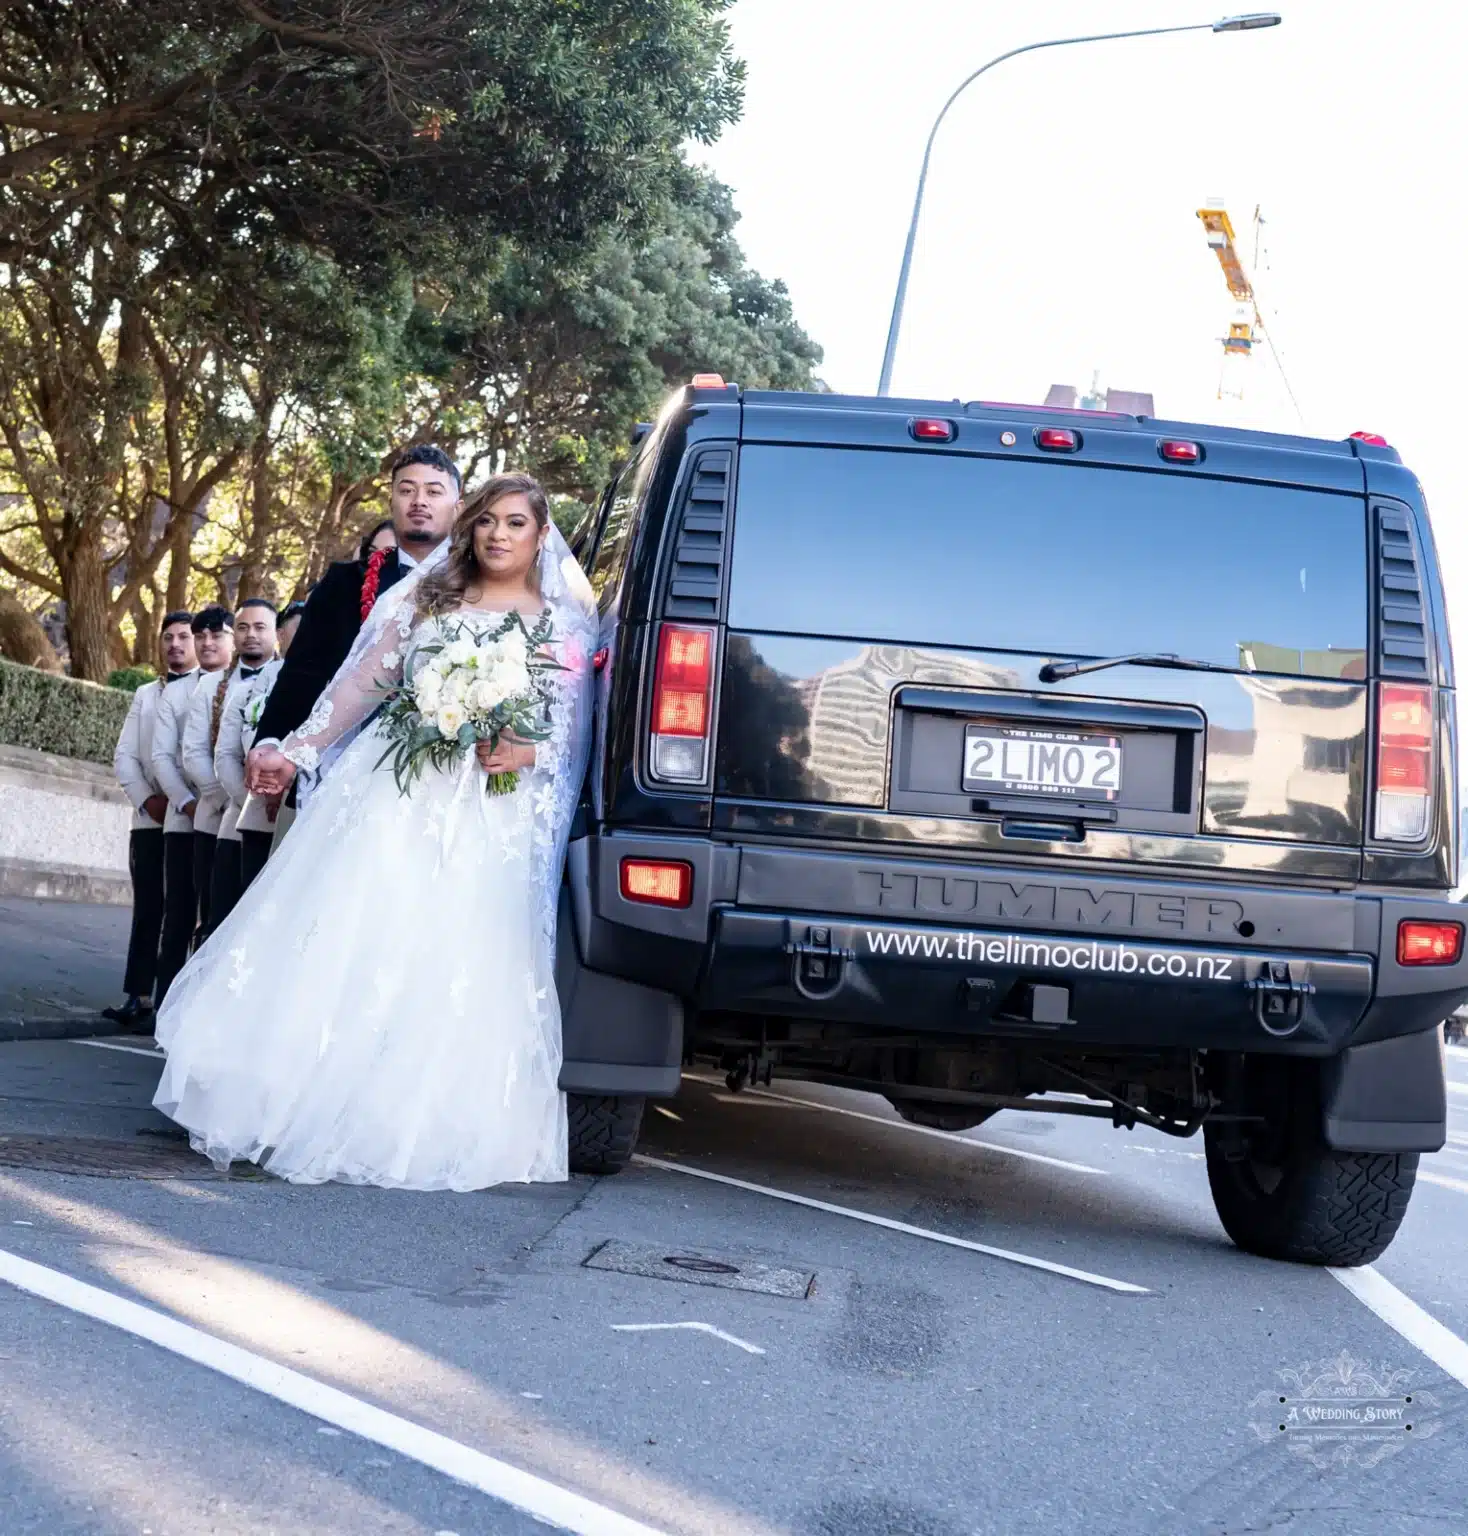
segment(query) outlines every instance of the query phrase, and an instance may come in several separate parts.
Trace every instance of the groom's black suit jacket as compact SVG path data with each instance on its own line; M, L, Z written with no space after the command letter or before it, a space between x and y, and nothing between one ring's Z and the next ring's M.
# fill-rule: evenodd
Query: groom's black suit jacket
M354 560L331 565L308 599L295 636L270 693L256 733L256 740L283 739L304 722L314 703L344 661L361 626L361 595L366 572L366 563ZM380 594L398 581L406 572L394 549L383 563L377 588Z

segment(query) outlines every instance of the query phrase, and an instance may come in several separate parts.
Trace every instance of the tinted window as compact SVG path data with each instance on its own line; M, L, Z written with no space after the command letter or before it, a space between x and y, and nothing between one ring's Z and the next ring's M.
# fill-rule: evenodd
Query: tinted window
M1252 484L1065 464L969 459L950 455L749 445L741 451L730 616L735 628L1085 657L1162 650L1247 670L1329 677L1364 676L1367 616L1366 527L1363 499Z
M643 455L629 463L619 477L601 516L602 522L594 553L587 568L589 578L600 608L604 611L615 596L624 570L646 477L646 468L651 460L651 455Z

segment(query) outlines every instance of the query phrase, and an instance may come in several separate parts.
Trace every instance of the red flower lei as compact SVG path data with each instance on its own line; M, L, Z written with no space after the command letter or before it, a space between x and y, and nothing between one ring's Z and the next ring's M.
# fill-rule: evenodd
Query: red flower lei
M365 622L378 596L382 567L391 551L390 549L380 549L373 552L368 560L360 601L360 620Z

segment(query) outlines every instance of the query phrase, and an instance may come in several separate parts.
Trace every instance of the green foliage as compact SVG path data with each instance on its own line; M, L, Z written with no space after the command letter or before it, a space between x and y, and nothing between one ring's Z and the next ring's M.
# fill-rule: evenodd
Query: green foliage
M157 674L150 666L131 666L114 670L106 680L106 687L131 693L147 683L156 679Z
M24 747L54 755L110 765L131 698L128 693L0 660L0 744Z

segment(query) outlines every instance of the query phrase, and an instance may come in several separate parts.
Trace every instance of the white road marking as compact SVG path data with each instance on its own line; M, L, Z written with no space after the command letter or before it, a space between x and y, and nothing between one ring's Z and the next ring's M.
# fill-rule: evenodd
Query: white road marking
M930 1230L878 1215L757 1184L722 1174L640 1154L633 1154L633 1162L702 1179L942 1244L979 1253L1121 1293L1139 1295L1150 1294L1147 1288L1036 1257Z
M1424 1172L1419 1169L1418 1177L1421 1181L1468 1194L1468 1181L1428 1172Z
M1468 1387L1468 1344L1440 1323L1371 1266L1349 1269L1333 1268L1329 1272L1352 1294L1405 1339L1463 1385Z
M1108 1170L1011 1147L890 1118L756 1087L745 1087L739 1097L749 1095L775 1102L823 1111L871 1122L889 1128L938 1138L948 1144L973 1147L1070 1171L1106 1175ZM684 1073L684 1079L709 1086L723 1086L720 1080Z
M681 1321L667 1323L619 1324L610 1325L614 1332L646 1332L680 1330L700 1331L755 1355L763 1355L767 1352L761 1347L747 1341L707 1323L695 1321Z
M665 1117L680 1123L682 1122L682 1117L673 1111L660 1104L654 1103L651 1107L658 1113Z
M338 1428L385 1447L562 1530L585 1536L664 1536L650 1526L266 1358L140 1304L0 1249L0 1279L23 1291L138 1337Z
M161 1062L167 1059L165 1053L157 1049L126 1045L91 1039L78 1039L71 1042L75 1045L144 1056Z
M1468 1096L1468 1084L1461 1084L1451 1079L1447 1079L1446 1085L1449 1090L1458 1094Z

